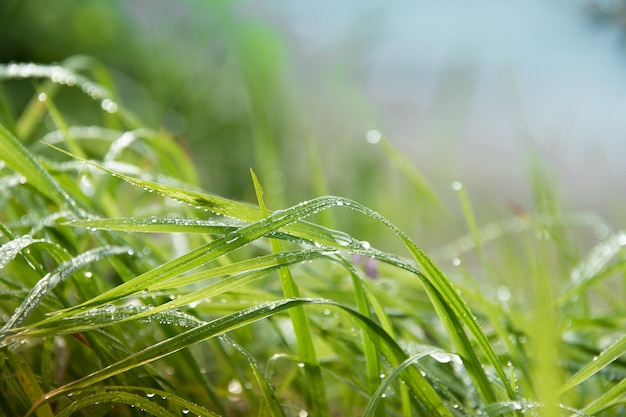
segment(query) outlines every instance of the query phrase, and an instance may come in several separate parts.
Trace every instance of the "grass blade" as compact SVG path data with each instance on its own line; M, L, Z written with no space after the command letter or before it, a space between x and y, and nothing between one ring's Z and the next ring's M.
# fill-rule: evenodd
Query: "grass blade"
M565 392L584 382L592 376L608 366L614 361L626 353L626 336L622 336L619 340L610 346L599 355L591 362L586 365L570 378L562 387L560 391Z
M299 351L302 361L306 364L305 371L307 382L307 386L309 397L313 405L313 409L316 415L325 416L330 416L330 411L320 367L318 361L309 320L303 307L297 307L289 310L289 313L298 345ZM288 267L279 269L278 273L285 298L300 297L301 295L298 287L295 283ZM263 216L268 218L269 214L263 199L263 191L255 172L250 170L253 181L258 203ZM273 254L278 254L283 252L282 245L280 241L276 239L269 239Z

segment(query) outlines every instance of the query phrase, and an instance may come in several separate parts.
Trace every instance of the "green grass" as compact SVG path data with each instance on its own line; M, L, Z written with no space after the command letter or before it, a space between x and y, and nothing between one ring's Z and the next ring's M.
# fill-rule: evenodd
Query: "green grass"
M453 184L469 233L430 258L410 236L377 211L344 197L319 196L271 211L264 202L263 177L250 172L256 202L242 202L200 190L197 176L188 156L167 132L148 129L105 88L70 68L29 64L0 65L0 87L25 79L33 82L32 99L17 111L10 94L1 93L0 166L0 293L3 324L0 330L0 415L68 416L73 415L374 416L623 415L626 390L624 285L626 278L626 232L614 231L596 216L562 212L550 182L539 166L533 171L537 212L519 213L483 225L473 211L470 192L459 183ZM396 210L425 210L447 218L451 211L424 178L386 139L376 138L381 150L406 178L406 185L429 201L430 207L398 206ZM101 124L81 127L72 111L54 104L64 89L80 89L97 104L93 111ZM259 173L270 173L279 162L262 114L251 115ZM325 190L324 169L313 143L307 149L315 190ZM605 233L591 246L588 235L601 227ZM353 230L381 231L364 239ZM388 253L384 247L404 247L402 253Z

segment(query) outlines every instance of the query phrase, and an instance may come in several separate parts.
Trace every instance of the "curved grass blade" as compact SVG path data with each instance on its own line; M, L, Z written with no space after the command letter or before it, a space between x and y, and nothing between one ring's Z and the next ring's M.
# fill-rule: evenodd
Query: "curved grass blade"
M476 319L467 305L458 293L451 282L428 256L418 248L416 244L403 232L379 213L350 200L348 206L380 222L397 234L424 272L415 271L416 275L421 278L430 297L449 335L454 338L455 347L459 352L470 371L470 375L474 380L476 386L486 403L494 402L497 397L487 377L483 366L480 362L472 345L461 325L466 326L469 332L473 336L484 353L489 363L493 367L505 388L510 399L515 399L517 395L514 389L509 382L502 366ZM376 257L376 251L363 250L366 256Z
M103 392L96 392L85 397L79 399L59 412L56 417L70 417L74 413L88 407L104 403L121 403L158 417L177 417L177 415L169 411L165 408L155 402L151 401L144 396L139 395L119 390L115 391L107 390Z
M147 387L133 386L103 386L97 388L97 391L76 401L62 411L66 415L70 415L74 412L80 409L99 402L123 402L130 405L134 408L142 409L146 412L151 412L148 407L154 405L167 412L168 417L171 413L166 409L151 400L157 398L170 404L179 407L184 414L215 417L219 415L199 405L191 402L173 393ZM121 393L130 394L134 396L139 400L139 404L116 400L116 396ZM99 394L114 394L112 395L106 395L104 400L96 396ZM134 394L140 391L141 395ZM82 401L84 404L77 404ZM160 415L152 412L153 415Z
M222 317L155 344L87 376L58 388L50 392L38 400L30 411L29 415L47 401L63 394L88 388L94 384L111 377L154 361L197 343L239 328L256 321L263 319L294 307L306 305L326 305L338 308L355 318L375 344L381 353L392 366L398 366L407 358L406 354L388 334L373 321L346 306L331 301L319 299L300 299L294 298L265 304ZM404 379L408 386L433 416L453 417L450 412L424 377L415 368L408 368Z
M12 240L0 246L0 269L2 269L14 259L16 258L21 251L25 249L29 246L35 244L39 244L48 245L56 247L43 239L34 239L29 235L24 235L16 237Z
M609 365L614 361L626 353L626 336L622 336L619 340L605 350L571 377L563 386L560 391L561 393L565 392L582 383Z
M431 349L410 357L405 360L397 367L390 372L381 383L371 398L363 414L363 417L369 417L374 415L374 413L380 404L384 397L384 393L391 384L399 378L401 373L407 368L422 358L438 351L435 349Z
M245 357L251 368L253 374L261 391L266 404L269 410L270 415L274 417L283 417L285 414L283 409L270 382L263 374L258 363L254 357L241 346L226 336L224 335L220 337L224 342L230 345Z
M33 288L11 317L0 330L0 338L12 328L20 324L28 315L33 309L37 307L45 295L56 287L56 285L87 265L105 258L106 257L128 252L129 248L125 247L100 247L82 254L70 260L64 262L53 271L45 275Z
M36 160L32 154L24 147L20 141L7 130L4 126L0 125L0 154L8 167L20 173L26 177L29 182L43 194L59 205L67 205L74 215L80 218L83 217L80 210L74 201L56 181L52 177Z
M19 79L46 78L56 84L72 87L75 86L79 88L86 94L94 100L99 102L102 108L109 113L116 113L130 126L134 128L141 126L136 117L117 103L111 93L101 85L63 66L57 65L45 65L30 63L12 63L7 65L0 65L0 80L5 79ZM41 116L35 112L28 120L29 126L34 123L30 120ZM18 124L18 132L27 130L22 128L22 124Z

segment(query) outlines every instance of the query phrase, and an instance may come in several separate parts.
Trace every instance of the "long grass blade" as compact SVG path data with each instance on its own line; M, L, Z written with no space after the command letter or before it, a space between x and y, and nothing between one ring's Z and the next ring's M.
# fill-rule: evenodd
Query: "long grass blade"
M297 307L288 311L291 319L299 350L299 354L306 365L305 372L308 381L307 386L309 397L313 405L313 409L316 415L325 416L331 416L323 379L312 336L311 327L306 313L303 307ZM285 298L301 297L299 288L295 283L288 267L279 269L278 273ZM262 215L267 218L270 214L265 205L263 198L263 191L260 183L254 171L250 169L257 198ZM276 239L269 239L273 254L278 254L283 252L282 243Z

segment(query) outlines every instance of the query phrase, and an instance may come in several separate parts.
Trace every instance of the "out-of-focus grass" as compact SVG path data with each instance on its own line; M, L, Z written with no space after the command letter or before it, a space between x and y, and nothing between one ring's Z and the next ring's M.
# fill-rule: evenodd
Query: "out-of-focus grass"
M0 130L1 186L0 306L4 323L0 332L1 414L6 415L69 415L80 410L91 415L354 415L620 415L624 398L625 351L623 302L626 234L609 226L598 215L565 212L540 164L533 169L534 209L486 221L475 210L471 190L458 181L446 190L435 189L379 132L369 132L362 145L382 164L396 166L405 200L389 200L384 175L358 185L374 195L366 198L383 215L349 198L310 196L295 205L272 174L289 161L270 134L277 119L261 104L263 95L251 81L246 87L256 173L249 182L258 195L244 203L201 190L191 159L171 134L146 128L146 123L117 96L115 82L95 82L109 79L105 67L91 60L75 59L62 66L11 64L0 66L3 118ZM449 218L456 210L465 218L468 232L430 257L417 246L429 244L429 234L414 236L393 223L411 218ZM325 151L303 141L302 154L318 190L325 189L325 169L314 161ZM66 90L84 95L92 125L82 126L73 106L58 104ZM28 105L20 107L10 85L28 80L34 85ZM440 195L459 194L453 207ZM597 245L587 244L595 232Z

